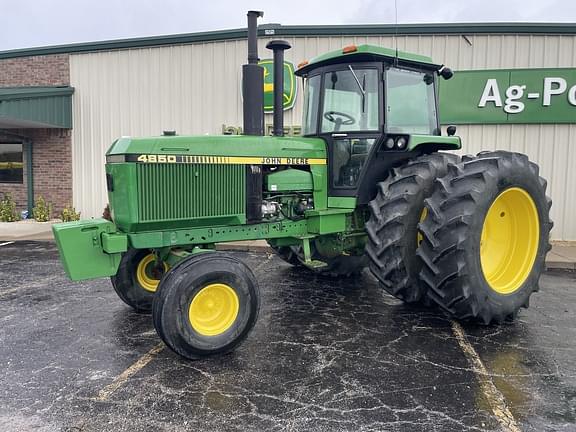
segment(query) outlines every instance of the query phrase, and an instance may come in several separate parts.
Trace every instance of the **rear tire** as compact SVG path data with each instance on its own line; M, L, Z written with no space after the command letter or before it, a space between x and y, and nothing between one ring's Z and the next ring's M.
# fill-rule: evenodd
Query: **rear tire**
M366 227L368 238L366 246L366 253L370 260L370 270L387 292L407 303L420 302L424 297L426 289L419 281L420 263L415 257L420 237L417 227L424 214L424 201L432 192L435 179L446 175L448 163L457 163L459 159L458 155L447 153L433 153L413 159L403 166L393 169L390 176L378 185L378 194L369 205L371 215Z
M147 249L129 249L122 257L119 268L116 275L111 277L111 281L115 291L121 300L139 313L150 313L155 292L162 275L157 273L154 269L155 260L152 252ZM163 268L167 271L167 265Z
M544 269L546 253L550 250L549 235L552 225L549 216L551 201L546 195L546 181L539 176L539 167L522 154L498 151L480 153L476 158L465 157L460 165L451 166L447 175L436 182L435 192L426 202L428 217L420 225L424 238L418 253L422 263L421 278L428 288L427 296L450 316L458 319L478 321L487 324L515 318L520 307L528 307L531 294L538 290L538 281Z
M170 270L162 280L153 303L153 321L157 333L170 349L188 359L198 359L208 356L228 353L238 347L246 338L256 323L260 306L260 293L256 279L251 270L241 261L223 253L211 252L199 254L183 260Z

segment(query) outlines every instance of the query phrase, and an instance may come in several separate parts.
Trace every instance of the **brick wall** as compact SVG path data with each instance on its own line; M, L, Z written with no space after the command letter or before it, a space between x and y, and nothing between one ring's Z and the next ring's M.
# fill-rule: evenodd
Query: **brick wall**
M69 85L69 56L65 54L56 55L25 57L9 59L0 59L0 87L44 86L64 86Z
M41 195L47 200L54 204L55 213L59 213L65 205L72 202L72 172L71 149L71 134L69 130L59 129L8 129L3 131L31 138L33 145L33 174L35 199ZM0 87L51 86L64 86L69 85L69 59L67 53L58 55L26 57L10 59L0 59ZM27 208L27 174L26 165L28 156L24 149L24 178L22 184L14 184L0 183L0 197L5 192L11 193L16 202L19 211ZM7 138L14 141L12 137L0 130L0 141Z
M32 162L33 166L33 181L35 198L42 196L48 201L54 204L55 213L59 213L65 205L72 203L72 171L71 148L71 131L60 129L25 129L13 131L32 140L33 152ZM24 178L22 184L14 184L0 183L0 195L6 192L10 193L16 202L19 211L27 208L27 179L28 173L26 168L27 160L29 156L24 147ZM0 142L3 137L0 132Z
M29 131L33 140L33 157L34 187L36 197L41 195L48 201L53 202L55 211L60 212L64 206L72 203L72 169L71 146L71 134L69 130L53 129L34 129Z

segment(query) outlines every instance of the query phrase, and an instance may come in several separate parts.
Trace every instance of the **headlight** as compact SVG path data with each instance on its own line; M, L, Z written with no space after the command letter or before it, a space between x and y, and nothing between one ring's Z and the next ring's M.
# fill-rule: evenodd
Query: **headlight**
M396 145L398 149L403 149L406 147L407 143L407 141L405 137L399 137L396 141Z
M395 144L394 138L390 137L386 139L385 144L386 148L389 149L393 149Z

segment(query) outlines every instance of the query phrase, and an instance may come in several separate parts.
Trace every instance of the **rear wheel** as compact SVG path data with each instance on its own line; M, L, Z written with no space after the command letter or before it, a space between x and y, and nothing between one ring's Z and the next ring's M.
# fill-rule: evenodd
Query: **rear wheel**
M155 256L150 250L144 249L132 249L123 254L117 274L111 277L111 281L114 288L120 299L133 308L138 312L147 313L151 311L154 294L163 275L169 269L165 263L161 269L157 269Z
M528 307L530 295L538 289L538 280L544 268L546 253L550 250L549 233L552 226L549 216L551 201L546 195L546 181L539 176L539 167L522 154L499 151L480 153L476 158L466 157L461 164L451 167L448 174L437 182L434 194L427 200L428 216L421 226L424 237L419 253L422 263L421 278L428 288L428 297L452 317L480 321L487 324L515 317L520 307Z
M188 359L196 359L212 355L230 352L245 340L257 320L260 303L260 295L257 282L251 270L242 262L223 253L211 252L193 256L182 261L169 271L162 280L153 304L153 322L159 336L176 353Z
M419 302L424 298L426 287L419 283L418 277L421 265L416 258L416 250L422 239L417 226L426 216L424 201L432 192L435 179L446 175L448 163L456 163L460 160L457 155L446 153L434 153L419 157L398 168L394 168L390 176L378 185L378 194L370 204L371 217L366 226L368 237L366 252L370 260L370 269L387 292L408 303Z

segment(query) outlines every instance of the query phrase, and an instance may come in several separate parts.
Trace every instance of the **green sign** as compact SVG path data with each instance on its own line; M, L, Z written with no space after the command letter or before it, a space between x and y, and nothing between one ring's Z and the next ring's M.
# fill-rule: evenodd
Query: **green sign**
M440 119L442 124L493 124L516 123L576 123L576 69L513 69L511 70L494 70L456 71L452 79L440 82Z
M294 67L292 63L285 61L284 64L284 78L283 101L283 109L286 110L293 108L296 99L297 87L294 72ZM260 60L259 65L264 68L264 113L273 113L273 94L274 90L273 77L273 60L271 59Z

